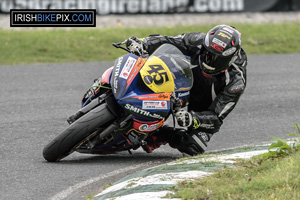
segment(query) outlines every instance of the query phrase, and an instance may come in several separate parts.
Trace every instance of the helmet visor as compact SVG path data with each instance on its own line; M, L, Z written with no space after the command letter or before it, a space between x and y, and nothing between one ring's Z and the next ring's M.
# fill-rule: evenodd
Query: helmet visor
M232 56L226 57L212 53L207 50L205 50L200 56L200 66L204 72L205 73L211 75L216 75L220 73L229 67L229 64L232 59Z

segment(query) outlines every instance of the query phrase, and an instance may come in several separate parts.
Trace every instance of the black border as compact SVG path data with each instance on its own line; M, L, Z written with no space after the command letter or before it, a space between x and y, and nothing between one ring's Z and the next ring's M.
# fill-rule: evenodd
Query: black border
M96 9L10 9L10 27L96 27ZM16 11L23 12L48 12L53 13L68 12L72 13L81 12L90 12L93 14L92 19L93 19L93 23L91 24L77 24L79 25L71 24L29 24L13 24L13 12L18 12Z

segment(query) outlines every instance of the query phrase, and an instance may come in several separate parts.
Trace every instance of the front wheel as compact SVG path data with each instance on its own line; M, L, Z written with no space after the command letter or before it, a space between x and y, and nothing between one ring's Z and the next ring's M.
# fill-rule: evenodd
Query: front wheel
M77 146L86 138L96 131L97 128L114 119L115 117L108 108L106 103L104 103L89 112L77 120L73 123L54 139L43 149L43 156L46 160L50 162L54 162L58 161L72 153Z

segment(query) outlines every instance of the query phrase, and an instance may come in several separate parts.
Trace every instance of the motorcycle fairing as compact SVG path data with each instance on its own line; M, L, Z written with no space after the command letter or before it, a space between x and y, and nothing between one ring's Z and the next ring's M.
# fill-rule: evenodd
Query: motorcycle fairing
M109 84L109 81L111 77L112 73L113 67L111 67L108 69L102 74L101 79L101 83L104 84Z
M125 125L118 131L113 131L109 136L98 138L96 135L79 148L75 150L82 153L90 153L109 154L121 151L133 149L133 145L128 139L123 132L132 127L135 131L145 133L145 136L153 134L153 131L163 125L165 120L165 113L169 112L170 106L170 98L173 92L168 92L154 93L143 81L140 71L148 59L138 57L132 54L127 54L117 59L113 68L105 71L101 79L101 83L110 85L114 96L118 103L133 114L132 118L124 129ZM188 71L187 66L179 64L185 60L181 55L179 60L178 58L172 54L180 54L180 51L172 45L163 45L156 51L158 59L153 60L160 60L169 68L175 83L174 89L177 97L182 98L189 96L189 91L185 91L190 88L192 76L188 75ZM167 101L167 109L165 109L165 104ZM107 102L112 102L108 97ZM158 83L161 79L157 79ZM180 82L188 82L186 83L178 83ZM150 61L149 64L153 65ZM156 74L150 74L154 76Z
M137 56L133 54L127 54L120 57L115 61L113 70L112 75L110 80L113 92L114 95L117 100L121 98L133 89L129 88L134 80L139 71L147 59L144 59Z
M151 56L144 65L140 71L140 74L143 81L147 86L150 89L155 93L163 93L174 92L175 89L174 84L173 74L171 72L168 66L163 60L156 56Z
M170 97L173 93L160 93L158 94L152 94L140 95L136 96L135 94L132 96L128 95L128 98L124 98L122 102L127 102L131 104L129 105L125 105L126 109L131 111L136 117L136 118L140 119L144 121L149 119L152 123L153 120L160 120L168 114L171 105L170 102ZM139 109L134 108L135 104L138 102L142 103L138 105L142 108L141 112ZM157 110L155 113L151 112L153 110ZM150 111L150 113L147 112Z
M145 61L147 64L147 59L140 58L133 54L128 54L118 58L115 62L115 66L111 78L111 84L113 93L115 98L119 104L136 116L140 119L151 121L161 120L168 115L170 108L170 98L171 93L163 93L159 95L155 93L144 84L142 79L140 75L138 75L141 70L145 65ZM147 94L149 98L143 99ZM151 95L155 95L155 98L151 98ZM172 84L174 89L174 81ZM169 76L171 75L169 72Z
M161 120L165 117L163 115L167 116L168 112L156 111L151 112L145 109L140 108L143 106L137 106L133 104L127 103L124 104L122 104L123 107L130 112L137 118L141 120L147 120L152 121L157 120ZM136 100L132 103L139 104L143 102L139 102ZM170 107L170 105L167 106Z
M107 142L103 141L98 144L94 146L92 152L94 153L107 154L116 153L122 151L131 149L133 144L128 140L127 136L124 135L121 137L116 137L116 138L113 136L114 139ZM164 119L155 121L141 121L133 117L133 121L132 128L136 130L140 133L145 135L146 136L159 128L163 125L165 121ZM85 152L89 153L92 151L84 147L80 147L82 148L76 150L84 154ZM131 131L130 130L125 134L127 135Z
M151 132L161 127L164 123L164 119L163 119L159 121L155 121L151 122L147 121L141 121L134 118L133 127L134 128L137 130L144 132Z
M142 68L144 64L147 60L147 58L143 58L139 57L132 71L132 73L130 73L130 75L127 80L126 82L126 86L125 90L129 88L128 87L132 84L131 83L139 72L141 68Z

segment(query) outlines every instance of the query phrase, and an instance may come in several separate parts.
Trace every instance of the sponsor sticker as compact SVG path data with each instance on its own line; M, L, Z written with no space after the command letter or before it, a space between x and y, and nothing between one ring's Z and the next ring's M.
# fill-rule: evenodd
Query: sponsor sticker
M236 83L236 85L234 85L228 90L232 93L236 93L241 91L245 89L245 86L243 82L242 81L238 81L240 82Z
M167 102L168 101L143 101L143 104L142 109L148 109L146 110L157 109L161 109L165 110L168 109Z
M193 122L193 129L198 129L200 127L201 123L196 119L194 119Z
M126 109L137 114L142 115L148 117L156 118L157 119L163 119L163 117L155 113L151 113L148 111L144 111L146 110L141 109L129 104L126 104L125 106L125 110Z
M215 38L211 41L213 42L224 48L228 45L224 42L216 38Z
M223 29L221 30L219 30L229 36L231 38L233 35L232 34L228 32Z
M236 47L233 47L227 50L222 53L223 56L228 56L232 54L236 51Z
M224 50L220 45L216 44L211 44L211 47L218 51L222 51L221 52Z
M144 124L139 127L139 130L142 131L146 132L153 131L160 127L162 124L160 123L156 123L158 124L147 125L149 124Z
M142 96L135 97L133 98L138 98L139 100L148 99L156 99L159 97L156 95L144 95Z
M234 33L234 30L228 27L225 27L222 29L232 34Z
M190 95L190 91L185 91L187 92L179 93L178 94L179 99L181 97L182 97Z
M123 58L124 57L119 57L118 62L117 60L117 64L114 69L115 70L114 73L114 83L113 81L114 85L114 93L117 93L118 84L118 80L120 68Z
M141 68L147 60L147 58L138 58L138 59L135 65L134 66L132 71L127 80L127 84L126 89L127 89L136 76L140 70Z
M155 130L162 126L164 123L164 119L160 121L150 122L146 122L135 120L134 121L133 128L135 128L137 130L145 132L150 132Z
M146 131L148 128L148 124L144 124L140 126L139 129L139 130L144 131Z
M161 93L160 95L159 93L159 97L158 95L159 99L163 100L164 99L170 100L170 97L172 93Z
M120 78L123 78L127 80L137 60L135 58L129 57L128 58L120 74Z
M154 94L146 95L142 95L134 97L132 98L136 98L140 100L165 100L169 101L170 99L170 97L172 93L161 93L159 94Z
M231 37L224 33L220 32L218 35L224 38L231 39Z

